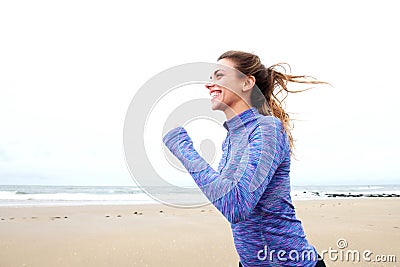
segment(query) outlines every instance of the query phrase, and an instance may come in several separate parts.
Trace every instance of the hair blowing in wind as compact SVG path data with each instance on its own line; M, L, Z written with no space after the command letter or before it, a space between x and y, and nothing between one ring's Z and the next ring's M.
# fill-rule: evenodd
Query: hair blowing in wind
M287 67L290 71L290 66L286 63L281 63L272 65L269 67L264 66L258 56L254 54L240 51L231 50L222 54L218 59L228 59L234 62L236 69L247 76L254 76L256 81L255 83L259 90L253 90L251 96L251 104L258 109L259 113L265 115L271 115L280 119L289 138L291 150L293 153L294 145L294 140L291 131L293 128L293 124L289 115L285 110L285 100L289 93L297 93L305 91L312 88L308 88L300 90L292 90L288 89L288 82L307 84L328 84L318 80L313 77L304 75L295 75L287 74Z

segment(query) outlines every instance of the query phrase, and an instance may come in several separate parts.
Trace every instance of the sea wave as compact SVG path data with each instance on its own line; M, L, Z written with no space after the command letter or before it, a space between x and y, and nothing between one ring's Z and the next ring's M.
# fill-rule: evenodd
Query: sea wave
M28 185L24 186L0 186L0 206L9 205L33 205L37 204L42 205L46 204L53 205L64 204L62 205L91 204L135 204L156 203L156 201L150 196L137 187L131 186L117 186L109 187L103 186L31 186ZM367 185L363 186L293 186L290 197L294 200L308 200L349 197L400 197L400 185ZM169 199L180 192L171 192L162 187L152 189L151 191L167 197ZM186 197L189 201L193 196L189 193Z
M134 200L144 199L148 196L144 193L128 194L96 194L74 193L64 193L42 194L29 194L27 193L21 194L18 192L0 191L0 200L68 200L72 201L87 200L105 200L103 201L112 200Z

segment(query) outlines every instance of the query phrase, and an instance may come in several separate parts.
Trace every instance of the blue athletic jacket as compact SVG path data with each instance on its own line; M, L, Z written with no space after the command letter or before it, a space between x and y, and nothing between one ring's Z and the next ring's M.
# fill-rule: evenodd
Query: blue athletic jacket
M185 129L181 127L169 131L162 140L169 149L182 163L202 191L213 204L231 224L235 246L244 267L265 266L315 266L317 259L317 251L306 239L301 222L296 218L295 211L290 195L290 148L289 141L282 124L278 118L259 114L257 109L253 107L224 122L224 126L227 131L227 136L222 145L223 155L217 171L213 169L199 154L194 148L192 142Z

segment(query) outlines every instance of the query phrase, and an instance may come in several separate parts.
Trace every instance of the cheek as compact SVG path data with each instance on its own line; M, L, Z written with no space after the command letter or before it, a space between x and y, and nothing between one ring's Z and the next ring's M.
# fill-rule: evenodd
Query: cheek
M236 93L235 94L235 90L234 92L232 87L231 89L226 88L223 93L224 99L226 102L230 102L234 101L235 102L240 99L240 95Z
M219 83L225 89L226 93L229 93L235 95L234 92L239 94L241 93L241 89L239 81L238 81L234 79L230 79L227 77L222 79L221 79Z

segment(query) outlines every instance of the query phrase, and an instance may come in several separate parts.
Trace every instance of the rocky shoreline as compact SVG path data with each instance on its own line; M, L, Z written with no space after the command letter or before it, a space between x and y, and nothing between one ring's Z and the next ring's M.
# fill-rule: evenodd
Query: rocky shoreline
M324 195L331 198L338 197L366 197L370 198L383 197L385 198L390 197L400 197L400 194L391 194L381 193L383 194L377 193L368 193L366 194L360 193L361 194L351 193L346 194L342 193L325 193ZM318 192L314 192L312 193L315 195L320 195ZM315 194L314 193L318 193L316 194Z

